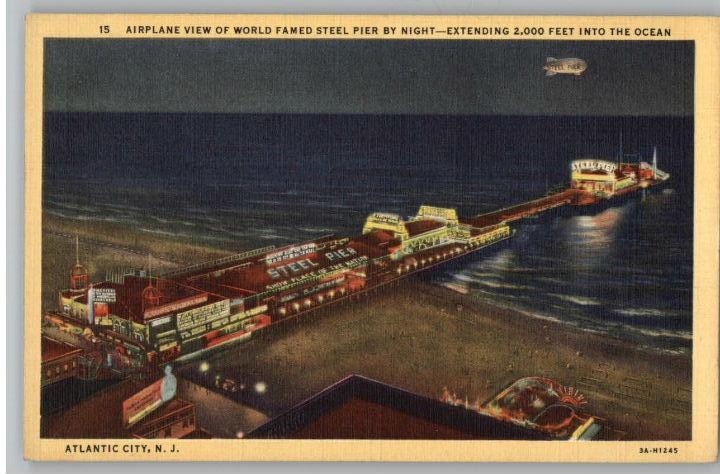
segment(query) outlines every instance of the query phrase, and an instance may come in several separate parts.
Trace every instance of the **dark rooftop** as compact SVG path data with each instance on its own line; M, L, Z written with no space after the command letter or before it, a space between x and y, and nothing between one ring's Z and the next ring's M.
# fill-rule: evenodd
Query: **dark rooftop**
M63 342L57 341L43 336L41 346L42 362L46 363L70 354L82 352L82 349Z
M544 434L486 416L475 411L455 406L357 375L352 375L329 387L247 434L246 438L335 439L548 439Z
M406 222L405 226L408 232L411 237L425 233L445 226L445 224L439 221L433 220L417 220Z
M189 403L177 397L165 403L139 423L129 429L124 426L122 416L122 407L123 401L145 388L145 384L128 379L100 392L72 407L58 414L43 416L41 420L41 436L49 438L126 438L131 437L132 433L141 429L144 424L185 407Z

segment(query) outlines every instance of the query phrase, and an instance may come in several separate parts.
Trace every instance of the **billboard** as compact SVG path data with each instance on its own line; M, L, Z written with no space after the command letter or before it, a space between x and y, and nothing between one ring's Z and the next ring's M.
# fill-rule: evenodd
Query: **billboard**
M397 214L388 213L380 212L375 212L368 217L368 221L379 224L398 225L402 223L401 217Z
M272 290L285 291L306 283L315 278L320 278L340 271L353 269L359 266L366 265L368 260L366 256L360 256L349 260L335 264L292 278L275 283L266 286L266 291Z
M183 312L177 314L177 328L182 331L214 321L226 317L230 315L230 301L226 299L211 304Z
M237 313L230 316L229 321L232 322L245 319L266 312L268 308L267 304L263 304L242 312Z
M94 288L94 303L116 303L116 288Z
M207 293L201 294L182 299L177 300L167 304L150 308L144 311L144 319L147 320L151 318L169 313L205 302L208 297Z
M397 214L381 212L376 212L371 214L368 217L363 228L363 234L376 230L388 230L394 233L396 237L405 238L407 235L407 231L401 217Z
M290 247L266 255L265 262L267 265L271 265L280 262L293 259L316 252L316 244L312 242L304 244Z
M271 278L276 279L302 273L311 269L319 266L319 264L308 258L299 260L267 269L267 273Z
M617 164L615 163L603 160L585 159L587 160L576 160L571 163L571 169L573 172L590 171L604 171L607 173L613 173L617 168Z
M163 379L161 379L146 387L131 397L123 401L123 424L126 426L131 426L159 407L162 403L161 390L161 386Z
M434 219L440 219L450 223L458 224L459 220L457 214L456 209L452 208L445 208L423 205L422 205L417 213L417 217L427 218Z
M171 368L169 365L165 367L165 376L123 401L122 408L123 424L127 427L131 426L138 422L158 408L165 402L173 398L175 395L177 387L177 381L175 377L171 372Z
M335 262L339 260L347 259L353 257L357 255L357 251L351 247L344 247L346 248L341 248L327 252L324 255L327 260L331 262Z

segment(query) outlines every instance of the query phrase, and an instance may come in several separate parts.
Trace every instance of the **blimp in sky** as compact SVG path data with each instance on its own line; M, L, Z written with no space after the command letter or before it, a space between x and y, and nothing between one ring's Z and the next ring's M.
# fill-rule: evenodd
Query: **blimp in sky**
M568 58L558 59L551 57L546 58L546 64L542 67L546 72L546 76L553 76L557 74L570 74L580 76L587 68L587 63L583 59L575 58Z

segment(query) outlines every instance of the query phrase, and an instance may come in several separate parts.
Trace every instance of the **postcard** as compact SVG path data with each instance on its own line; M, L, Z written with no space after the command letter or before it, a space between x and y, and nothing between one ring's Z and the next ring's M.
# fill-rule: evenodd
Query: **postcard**
M717 457L718 357L718 192L720 153L720 24L715 17L566 17L34 14L27 18L24 427L26 457L35 460L88 461L466 461L709 462Z

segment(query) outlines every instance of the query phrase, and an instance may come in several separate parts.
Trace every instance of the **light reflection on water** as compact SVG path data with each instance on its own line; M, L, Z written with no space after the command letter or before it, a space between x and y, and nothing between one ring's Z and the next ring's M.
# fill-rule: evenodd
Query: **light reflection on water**
M600 270L606 260L615 250L617 232L619 227L628 211L628 205L618 208L610 208L592 216L574 216L564 220L559 225L557 240L563 246L566 257L576 268L590 272Z
M658 238L658 230L667 228L679 203L669 198L670 193L661 196L660 200L632 200L622 205L593 213L578 209L587 215L560 214L518 224L519 236L511 241L508 248L491 250L487 254L478 256L464 267L448 270L437 276L437 280L452 287L457 284L483 301L515 309L540 318L555 319L594 332L603 332L635 341L639 344L670 351L685 351L690 349L691 307L689 284L692 272L684 266L687 256L672 250L686 245L687 232Z

